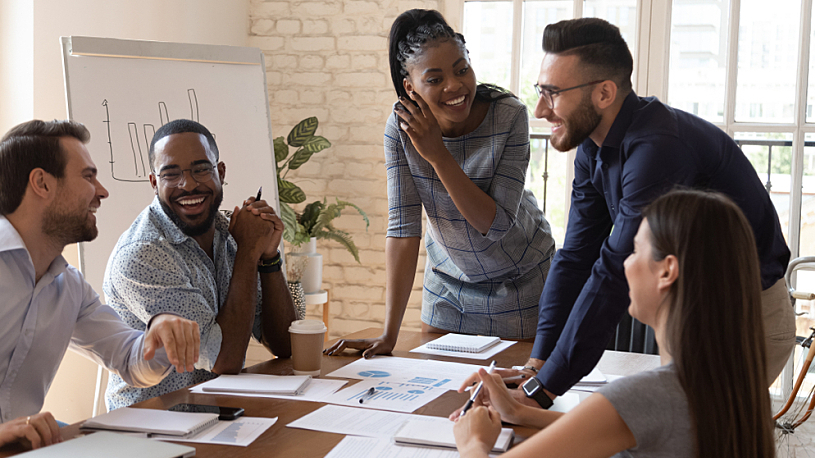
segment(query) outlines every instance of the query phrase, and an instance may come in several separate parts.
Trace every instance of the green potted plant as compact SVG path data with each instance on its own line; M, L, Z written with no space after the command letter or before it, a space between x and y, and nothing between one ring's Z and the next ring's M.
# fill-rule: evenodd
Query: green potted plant
M303 272L303 286L306 293L314 292L314 282L318 291L321 280L321 256L315 253L316 240L323 239L332 240L341 244L353 255L356 261L360 262L358 249L349 233L333 227L332 221L340 216L342 210L348 207L354 208L366 221L366 230L370 223L366 213L355 204L337 199L335 203L328 203L328 199L317 200L308 204L299 212L292 208L290 204L299 204L306 201L306 195L300 187L286 179L288 172L297 169L307 162L313 155L331 146L330 142L323 137L315 134L319 123L315 116L303 120L293 127L285 140L282 136L274 139L275 158L277 167L277 179L281 218L285 226L283 238L294 247L300 247L305 244L305 248L289 255L304 255L319 259L310 260ZM315 271L319 271L319 281L311 281ZM295 148L294 152L290 154L290 147Z

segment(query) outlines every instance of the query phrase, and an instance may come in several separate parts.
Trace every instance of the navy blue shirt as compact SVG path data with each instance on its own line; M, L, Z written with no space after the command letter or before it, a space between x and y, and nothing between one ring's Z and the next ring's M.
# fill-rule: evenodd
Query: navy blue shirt
M626 98L600 149L590 138L579 146L576 156L570 215L564 244L555 257L540 299L538 328L531 357L547 360L538 376L546 389L558 395L568 390L596 365L629 303L628 285L624 275L623 262L633 249L633 240L641 221L641 209L657 197L678 186L718 191L730 197L742 210L753 228L760 260L762 289L767 289L783 277L790 256L774 206L751 164L732 139L719 128L700 118L665 105L653 97L640 98L632 92Z

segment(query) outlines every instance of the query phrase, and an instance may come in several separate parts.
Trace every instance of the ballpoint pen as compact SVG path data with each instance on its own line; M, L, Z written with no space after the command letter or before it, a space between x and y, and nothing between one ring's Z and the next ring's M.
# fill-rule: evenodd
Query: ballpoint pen
M375 387L371 387L365 394L363 394L359 401L360 404L364 403L364 401L371 398L376 392L376 391Z
M483 385L483 381L480 381L473 392L472 392L470 397L464 406L461 412L460 416L463 416L472 406L474 402L481 390ZM490 375L495 367L496 362L492 361L490 365L486 371Z

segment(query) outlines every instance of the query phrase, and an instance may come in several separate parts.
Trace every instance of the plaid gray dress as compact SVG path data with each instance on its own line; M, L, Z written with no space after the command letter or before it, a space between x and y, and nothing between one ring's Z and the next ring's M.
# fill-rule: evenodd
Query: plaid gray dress
M387 123L384 140L388 185L389 211L388 237L422 237L422 206L429 216L425 241L427 256L423 287L422 321L432 326L454 332L498 336L506 338L531 338L535 336L538 316L538 302L555 248L550 229L532 193L524 187L530 152L527 108L518 100L510 97L492 102L486 117L477 129L463 137L443 139L446 147L472 181L496 201L496 215L489 231L485 236L469 224L458 210L431 165L416 151L407 135L398 125L396 115L392 114Z

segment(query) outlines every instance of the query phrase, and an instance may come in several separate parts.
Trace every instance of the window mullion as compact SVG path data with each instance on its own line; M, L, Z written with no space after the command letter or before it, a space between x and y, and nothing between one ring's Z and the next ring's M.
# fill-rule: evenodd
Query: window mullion
M510 91L516 94L520 94L521 64L522 39L523 33L523 0L513 0L513 22L512 45L512 58L510 68Z
M731 0L727 47L728 63L726 69L726 87L724 109L724 120L726 127L726 131L732 136L734 132L735 114L735 103L737 86L738 66L739 20L740 22L740 0Z
M573 7L573 12L574 18L579 18L583 17L583 11L584 1L586 0L574 0Z

